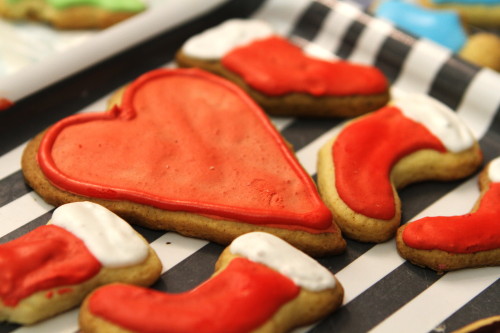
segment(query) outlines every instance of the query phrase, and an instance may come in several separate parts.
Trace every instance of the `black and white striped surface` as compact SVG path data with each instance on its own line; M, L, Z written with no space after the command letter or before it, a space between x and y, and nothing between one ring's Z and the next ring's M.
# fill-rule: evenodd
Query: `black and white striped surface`
M382 69L397 89L426 93L446 103L467 123L480 142L486 162L500 155L500 76L492 71L475 67L462 61L438 46L395 30L391 25L371 17L353 5L336 1L287 0L249 1L235 0L227 3L210 13L163 34L22 100L9 110L0 113L0 243L5 243L47 222L53 209L25 185L20 168L20 157L27 140L62 117L78 112L102 111L111 92L148 70L169 65L175 52L187 37L231 17L253 17L268 21L282 34L306 47L318 47L352 61L375 65ZM348 241L347 251L342 255L319 259L321 263L335 273L345 289L345 301L340 309L320 323L298 331L325 332L450 332L472 321L488 316L500 314L500 267L470 269L438 275L433 271L414 266L398 256L394 241L374 245ZM137 228L157 251L164 265L164 272L153 288L169 292L187 291L208 278L223 247L201 240L185 238L174 233L167 233ZM400 191L403 204L403 224L423 216L464 214L470 210L478 196L477 179L475 175L465 180L445 183L429 182L412 185ZM285 138L294 145L300 162L312 176L316 174L316 155L319 147L335 133L342 121L338 119L275 118L274 122ZM31 327L22 327L10 324L0 324L0 332L77 332L77 309Z

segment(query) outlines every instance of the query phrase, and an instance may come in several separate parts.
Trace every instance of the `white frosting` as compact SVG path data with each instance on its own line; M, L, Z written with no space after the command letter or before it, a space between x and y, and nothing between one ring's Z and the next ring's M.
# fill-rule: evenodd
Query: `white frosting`
M393 104L399 107L405 116L423 125L439 139L449 151L456 153L466 150L473 146L475 139L471 132L457 115L457 114L444 104L426 95L420 94L400 94L400 97L395 99Z
M245 45L259 39L262 39L274 34L274 31L270 25L260 20L238 19L231 19L220 24L188 39L181 50L188 56L203 59L215 60L221 58L227 53L236 47Z
M330 271L310 257L276 236L262 232L251 232L243 235L235 239L230 246L230 251L234 254L245 257L252 261L263 264L277 271L291 279L297 285L312 291L320 291L335 286L335 279Z
M51 220L51 224L61 227L72 233L83 241L89 250L104 267L120 267L134 265L140 263L145 260L148 255L148 245L142 240L128 223L112 212L100 205L89 202L76 202L63 205L55 210Z
M490 162L488 169L488 173L489 179L493 182L500 182L500 157L498 157L496 158Z

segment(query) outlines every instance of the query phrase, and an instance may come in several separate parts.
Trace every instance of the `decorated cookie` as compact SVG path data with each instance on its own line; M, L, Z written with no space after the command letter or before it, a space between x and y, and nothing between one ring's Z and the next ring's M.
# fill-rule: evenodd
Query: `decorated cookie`
M500 330L500 315L485 318L474 322L464 327L452 332L453 333L498 333Z
M80 313L80 327L83 332L127 332L131 331L156 332L285 332L295 327L310 324L326 316L337 309L343 302L343 288L332 273L310 257L275 236L260 231L239 236L221 255L216 265L216 271L212 277L194 289L183 293L172 294L121 284L108 285L97 290L86 299Z
M31 324L62 312L78 305L90 291L105 284L113 282L122 282L145 286L151 285L160 275L162 266L157 256L144 239L123 220L102 206L89 202L76 202L61 206L55 210L49 224L37 228L16 240L0 245L0 321L9 321L24 324Z
M440 272L472 267L500 265L500 158L495 158L481 173L479 179L481 194L471 213L459 216L426 217L400 227L397 238L397 248L402 257L418 265L428 267Z
M318 162L318 184L322 197L332 211L335 220L347 237L366 242L382 242L392 237L400 225L401 215L401 203L396 190L412 183L425 180L452 180L467 176L474 172L482 162L482 154L477 142L455 113L443 104L425 95L409 94L395 100L388 106L347 123L337 136L328 141L320 150Z
M384 0L373 10L376 16L393 22L396 26L405 30L417 36L426 38L435 42L447 48L464 59L479 66L489 67L500 72L500 39L495 33L480 32L469 34L467 28L463 24L458 12L450 10L443 10L427 8L419 4L398 0Z
M143 0L0 0L0 16L11 19L18 20L22 20L31 19L49 23L57 28L70 29L106 28L145 10L146 6Z
M106 112L75 115L62 120L34 139L28 146L23 156L23 171L28 184L49 203L55 205L81 200L89 200L102 204L131 222L150 228L176 231L182 234L227 244L243 233L259 230L276 234L310 254L321 255L338 253L344 250L345 242L328 209L319 196L315 184L296 159L292 151L261 109L239 88L227 80L197 69L161 69L147 73L128 86L122 95L118 96L118 105Z
M261 21L254 20L232 19L189 39L177 54L176 61L180 67L198 67L229 79L244 89L269 114L279 116L319 116L352 117L374 110L386 104L389 97L389 84L386 78L377 68L338 60L324 60L310 56L284 38L276 35L268 24Z
M420 0L420 3L425 6L436 9L457 11L466 23L480 27L500 27L500 0Z

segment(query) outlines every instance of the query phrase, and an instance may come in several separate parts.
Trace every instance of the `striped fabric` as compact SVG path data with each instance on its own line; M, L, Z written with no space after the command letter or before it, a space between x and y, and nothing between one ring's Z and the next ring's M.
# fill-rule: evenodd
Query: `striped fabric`
M332 0L267 0L254 10L238 13L233 8L224 15L248 16L269 21L279 32L305 47L311 43L346 59L377 66L391 79L394 88L426 93L442 101L455 110L467 123L480 142L486 162L500 154L500 76L495 72L470 65L431 42L413 37L396 30L391 24L372 18L356 5ZM405 261L397 254L394 240L375 245L348 241L347 251L343 255L320 259L321 263L334 272L345 288L345 303L338 311L320 323L297 331L326 332L449 332L475 320L500 313L500 282L500 267L463 270L439 275L432 271L415 266ZM153 288L169 292L181 292L191 289L211 275L214 264L224 247L201 240L187 238L174 234L137 228L157 251L164 265L164 272ZM25 143L6 150L1 148L0 165L0 243L7 242L47 222L53 209L25 185L19 163ZM478 196L477 177L472 177L461 181L447 182L429 182L413 185L400 191L403 207L403 224L427 215L454 215L468 213ZM316 172L316 157L319 147L338 131L341 119L280 119L272 119L286 139L296 148L298 158L308 172L314 177ZM28 329L9 324L0 324L0 332L77 332L77 309ZM90 101L77 112L104 110L107 96ZM216 24L215 16L225 12L224 8L203 18ZM24 129L23 133L33 136L40 130L31 125L32 130ZM173 44L173 49L166 51L171 57L180 44Z

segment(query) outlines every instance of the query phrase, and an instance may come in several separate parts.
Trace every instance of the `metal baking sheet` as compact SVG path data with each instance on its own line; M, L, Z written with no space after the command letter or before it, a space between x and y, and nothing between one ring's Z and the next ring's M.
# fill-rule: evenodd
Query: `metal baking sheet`
M424 93L439 99L456 111L477 137L487 162L500 154L500 76L495 72L468 64L435 44L402 33L389 24L373 18L356 5L339 1L284 0L250 1L235 0L229 2L198 19L186 22L174 31L161 34L152 41L118 55L77 75L43 89L33 96L21 99L13 108L0 113L0 244L9 241L48 221L53 209L25 185L19 164L25 142L58 119L77 112L100 111L105 109L106 100L115 88L128 82L150 67L171 66L174 53L190 35L231 17L253 17L268 21L282 34L304 47L323 50L345 59L377 66L389 77L395 89ZM341 255L318 259L321 263L335 274L345 288L344 305L323 321L297 332L450 332L480 318L500 314L500 282L500 267L470 269L442 274L410 264L397 255L394 240L379 244L367 244L348 240L347 251ZM167 292L180 292L189 290L208 278L223 246L174 234L137 228L158 252L164 266L164 273L152 288ZM464 214L471 209L479 194L476 174L466 179L452 182L426 182L409 186L399 192L403 205L403 224L424 216ZM300 162L314 178L316 172L316 157L319 147L337 131L342 119L272 118L281 133L295 148ZM78 311L76 309L31 327L22 327L10 324L0 324L0 332L76 332ZM126 65L137 59L145 59L148 65L137 62L137 66ZM158 52L164 52L165 57L158 60Z

